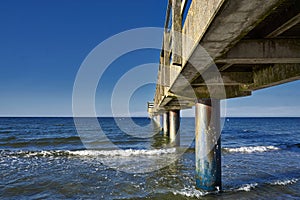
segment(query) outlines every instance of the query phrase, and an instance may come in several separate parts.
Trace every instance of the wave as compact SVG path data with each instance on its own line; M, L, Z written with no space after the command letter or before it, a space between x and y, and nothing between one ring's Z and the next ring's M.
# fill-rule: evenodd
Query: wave
M269 184L274 185L278 185L283 186L293 184L298 182L300 180L296 178L292 178L294 179L282 180L278 180Z
M195 188L193 188L187 187L183 189L178 191L173 191L172 193L175 195L180 195L191 198L196 198L198 199L208 194L209 194L209 192L205 192L198 190Z
M171 154L176 153L176 148L170 148L166 149L162 149L144 150L127 149L123 150L91 150L73 151L68 152L73 155L86 156L119 156L124 157L133 156L137 156L141 155L146 156L152 156L166 154Z
M257 183L255 183L245 184L237 188L232 188L226 192L235 191L244 191L248 192L260 186L263 186L270 185L275 186L279 185L280 186L284 186L294 184L298 182L300 180L297 178L290 178L292 179L281 180L277 180L272 182L262 183L260 185Z
M227 193L236 192L241 192L241 191L245 192L249 192L259 187L270 185L277 186L275 185L283 186L297 183L300 180L297 178L291 178L293 179L282 180L278 180L273 182L267 183L257 184L259 183L254 183L244 184L235 188L231 188L227 190L226 190L221 191ZM209 192L205 192L197 190L195 187L190 187L192 188L187 187L183 189L178 191L173 191L173 194L176 195L181 195L187 197L200 199L209 194L211 194ZM218 193L219 191L215 192L213 193Z
M280 148L275 146L243 146L245 147L229 148L224 148L222 149L226 152L233 153L249 153L264 152L271 151L280 150Z
M0 152L0 156L2 154L14 156L35 157L59 157L63 156L88 157L115 157L120 156L118 157L140 156L157 156L165 154L172 154L176 153L176 148L170 148L166 149L162 149L144 150L136 150L132 149L120 150L72 150L74 151L66 150L67 151L63 150L41 151L19 151L13 152L5 150L5 151Z
M235 191L244 191L248 192L257 187L258 185L258 183L253 183L249 184L246 184L241 186L241 187L234 189L232 190Z

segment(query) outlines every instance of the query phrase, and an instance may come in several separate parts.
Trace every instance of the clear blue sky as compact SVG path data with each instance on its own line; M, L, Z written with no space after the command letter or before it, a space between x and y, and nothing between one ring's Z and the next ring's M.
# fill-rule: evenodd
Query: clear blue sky
M163 27L167 1L161 0L112 0L108 1L96 0L25 0L7 0L1 2L0 11L0 23L1 27L0 36L0 116L72 116L72 96L73 84L78 70L84 59L93 48L106 39L120 32L134 28L145 27ZM299 116L300 106L300 81L255 92L253 96L231 100L227 100L227 116ZM101 81L104 85L101 92L96 94L96 107L100 110L99 115L109 115L110 98L112 89L117 81L125 72L138 65L146 63L157 63L159 59L159 50L149 50L137 51L121 57L114 62L106 72L106 76ZM133 115L146 115L146 102L153 99L155 85L146 85L135 92L130 102L130 109ZM156 69L151 74L146 74L156 79ZM187 115L192 115L192 111L186 111Z

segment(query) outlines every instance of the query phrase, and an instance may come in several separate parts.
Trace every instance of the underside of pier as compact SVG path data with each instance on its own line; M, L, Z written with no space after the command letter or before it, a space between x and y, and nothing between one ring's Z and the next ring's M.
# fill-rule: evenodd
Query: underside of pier
M148 112L151 117L165 114L165 134L171 137L174 144L179 144L178 138L180 110L196 106L195 120L196 126L196 187L209 191L221 190L221 177L220 128L219 124L220 100L251 95L253 91L300 79L300 0L270 0L266 1L256 0L192 0L188 1L182 0L169 0L168 8L166 14L166 21L154 102Z

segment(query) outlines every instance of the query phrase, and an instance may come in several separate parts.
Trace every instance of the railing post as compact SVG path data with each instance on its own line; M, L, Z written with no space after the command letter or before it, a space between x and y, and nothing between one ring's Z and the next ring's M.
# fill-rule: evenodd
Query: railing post
M172 63L175 65L181 66L182 62L182 57L181 59L182 53L182 39L181 35L182 29L182 24L181 5L181 0L172 0L172 31L171 29L172 35L172 59Z
M170 40L170 33L166 30L164 34L164 41L163 48L164 55L163 59L164 73L164 84L166 92L165 92L166 94L170 86Z

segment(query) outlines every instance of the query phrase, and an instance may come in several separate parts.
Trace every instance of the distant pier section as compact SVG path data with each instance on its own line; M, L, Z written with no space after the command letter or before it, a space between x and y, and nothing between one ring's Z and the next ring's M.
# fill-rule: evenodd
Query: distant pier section
M180 146L180 110L195 107L195 124L196 184L197 188L208 191L217 191L222 189L221 180L221 141L220 118L220 100L251 95L253 91L300 79L300 0L295 0L169 0L166 15L165 29L160 60L156 90L153 103L148 103L148 112L150 117L164 129L164 134L169 137L172 144Z

